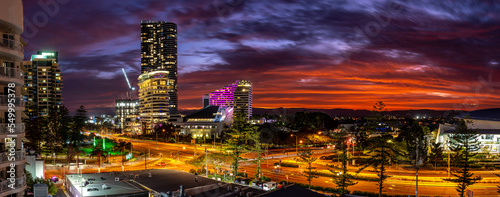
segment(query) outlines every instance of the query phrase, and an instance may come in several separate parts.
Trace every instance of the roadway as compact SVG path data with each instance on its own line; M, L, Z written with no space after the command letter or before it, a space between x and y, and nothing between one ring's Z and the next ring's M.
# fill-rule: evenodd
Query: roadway
M145 140L132 139L106 135L105 137L124 140L132 142L134 151L146 152L152 154L146 163L147 168L162 168L183 170L187 171L191 168L182 161L193 158L195 154L203 154L206 146L208 152L216 151L212 145L201 146L157 142ZM282 171L278 173L275 172L274 163L279 161L286 162L293 162L295 154L295 148L269 151L268 157L261 161L262 173L274 181L283 181L307 183L305 176L302 175L304 168L297 168L281 167ZM441 178L447 177L446 172L438 171L419 171L419 195L440 196L454 196L456 193L453 183L441 181ZM384 191L389 194L415 195L415 172L398 168L392 167L388 169L388 173L391 177L386 180ZM495 183L478 183L470 187L476 196L500 196L496 191L499 180L491 171L475 171L474 173L480 175L489 182L497 182ZM374 192L378 192L377 186L377 182L371 181L358 181L358 184L350 187L349 190L354 190ZM321 176L312 180L312 185L327 187L335 187L330 177ZM137 161L125 163L124 170L138 170L145 169L144 158L139 158ZM250 178L255 174L256 165L246 162L241 164L239 172L247 172ZM53 175L61 176L64 172L63 168L47 165L46 177ZM318 171L329 172L325 164L334 164L334 163L318 159L313 165ZM121 164L116 163L112 165L104 165L100 172L119 171L123 170ZM96 165L83 166L85 173L98 172ZM329 150L313 150L315 156L319 157L323 155L331 154ZM375 177L376 175L368 170L364 170L360 175L364 176ZM248 159L255 158L255 154L247 154L243 156ZM158 162L166 162L167 166L158 166ZM209 164L208 169L213 172L214 166ZM72 168L70 173L76 173L76 167ZM229 169L229 165L223 165L223 169ZM355 170L355 168L350 167L351 172ZM289 154L283 154L284 151ZM494 173L500 173L499 170Z

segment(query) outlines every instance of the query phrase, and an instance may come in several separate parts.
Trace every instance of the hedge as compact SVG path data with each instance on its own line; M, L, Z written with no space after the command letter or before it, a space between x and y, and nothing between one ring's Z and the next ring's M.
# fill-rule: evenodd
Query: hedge
M378 178L362 176L356 176L352 179L357 180L374 181L378 181ZM313 172L310 174L317 175L331 177L335 178L336 177L338 176L336 175L331 173L317 172ZM307 173L309 172L304 172Z
M283 167L299 168L299 165L298 164L290 163L281 162L281 165L279 162L275 162L274 165L279 165Z

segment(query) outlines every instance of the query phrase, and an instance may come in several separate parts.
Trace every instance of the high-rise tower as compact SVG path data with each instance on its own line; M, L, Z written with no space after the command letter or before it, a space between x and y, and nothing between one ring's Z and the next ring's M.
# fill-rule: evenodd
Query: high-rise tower
M0 192L0 196L23 196L26 188L26 177L24 172L26 160L26 151L23 145L23 139L25 136L25 126L22 122L25 108L22 96L23 92L22 89L24 84L22 71L23 67L21 62L24 58L24 48L25 44L20 35L23 33L23 7L22 0L9 0L7 1L0 1L0 138L1 144L0 153L3 159L0 159L0 166L2 185Z
M61 70L58 63L58 52L50 51L38 51L37 54L32 56L30 61L24 61L23 64L27 71L24 77L25 87L24 87L27 93L26 97L27 103L27 115L31 118L37 116L47 116L51 107L54 106L62 106L62 85L63 83L61 74Z
M171 22L157 21L141 21L141 74L138 79L139 81L139 110L141 122L153 123L167 122L170 116L178 113L177 78L177 25Z

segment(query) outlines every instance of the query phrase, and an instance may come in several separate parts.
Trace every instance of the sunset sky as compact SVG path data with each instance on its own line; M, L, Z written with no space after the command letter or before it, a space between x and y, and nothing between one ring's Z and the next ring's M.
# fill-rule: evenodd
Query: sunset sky
M202 107L201 96L236 80L245 79L253 82L253 106L260 108L323 108L370 109L376 101L384 101L389 110L409 109L470 110L500 107L500 1L471 1L434 0L424 1L396 0L351 1L347 0L324 1L296 0L259 1L253 0L195 0L174 1L164 0L59 0L59 9L48 13L37 3L46 1L24 0L25 31L23 35L28 44L25 50L25 60L38 50L58 50L64 80L63 103L72 110L82 104L92 112L113 112L115 98L124 97L128 89L120 68L125 68L132 82L136 85L140 70L140 20L160 20L173 22L178 25L178 69L179 109L194 109Z

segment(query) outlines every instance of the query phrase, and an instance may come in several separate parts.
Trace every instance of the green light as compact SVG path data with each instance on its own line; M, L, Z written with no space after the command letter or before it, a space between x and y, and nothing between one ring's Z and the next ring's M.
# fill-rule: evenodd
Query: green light
M93 138L93 146L95 147L96 146L95 135Z
M103 138L103 150L105 150L105 138Z
M47 56L43 55L32 55L31 60L32 62L33 60L34 59L47 59Z

